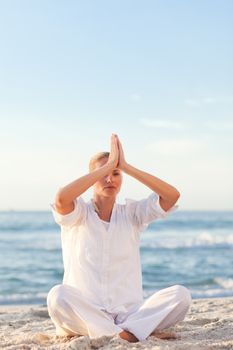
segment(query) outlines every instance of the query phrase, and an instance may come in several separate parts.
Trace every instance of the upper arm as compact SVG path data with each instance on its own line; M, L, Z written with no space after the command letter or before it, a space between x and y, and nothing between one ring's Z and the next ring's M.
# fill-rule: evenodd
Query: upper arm
M81 196L76 198L73 202L73 210L72 207L67 207L67 206L62 208L57 208L57 204L58 204L58 207L59 207L59 203L58 203L51 204L51 207L54 218L56 222L60 225L67 226L71 226L75 224L81 224L85 221L87 213L87 205L85 201L83 200Z
M130 200L128 198L126 207L131 220L135 224L138 229L145 229L148 225L150 223L159 218L164 218L169 215L173 211L179 207L166 203L162 203L164 207L160 206L160 201L161 197L154 192L153 192L146 198L138 201Z
M71 213L74 209L75 206L73 200L72 202L65 205L60 203L56 201L55 202L55 206L56 210L58 213L63 215Z
M167 212L167 211L173 207L177 200L172 202L169 202L164 199L165 198L159 197L159 204L162 209Z
M70 202L65 201L61 195L60 191L58 191L56 195L55 200L54 206L56 210L59 214L65 215L71 213L74 209L75 207L74 200L68 201Z

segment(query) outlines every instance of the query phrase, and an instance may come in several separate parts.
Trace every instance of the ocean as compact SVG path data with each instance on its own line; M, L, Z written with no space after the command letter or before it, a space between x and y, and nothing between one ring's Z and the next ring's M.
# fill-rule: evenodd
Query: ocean
M141 244L140 248L142 267L144 298L161 289L176 284L181 284L190 289L193 299L199 298L233 296L233 211L184 211L180 210L169 215L165 220L159 219L150 224L147 230L141 234ZM9 211L0 213L0 305L46 304L46 298L49 291L54 285L62 283L63 273L63 268L59 225L55 224L51 211Z

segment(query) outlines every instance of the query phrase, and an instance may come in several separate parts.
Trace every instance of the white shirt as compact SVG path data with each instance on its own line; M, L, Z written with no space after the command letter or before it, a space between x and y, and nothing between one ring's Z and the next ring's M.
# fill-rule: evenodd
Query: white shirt
M140 233L145 230L150 223L159 218L164 218L171 212L177 209L179 205L175 205L166 212L161 207L159 203L159 196L153 192L146 198L138 201L130 199L126 199L124 204L114 203L110 222L107 229L104 222L98 216L91 201L85 202L81 196L74 200L75 208L71 213L64 215L59 214L56 210L54 204L51 205L55 221L61 226L61 235L62 253L64 268L63 284L68 284L78 289L91 302L101 306L109 312L126 312L133 309L136 304L143 301L142 278L140 256Z
M108 230L110 222L107 222L101 219L101 220L105 227L108 232Z

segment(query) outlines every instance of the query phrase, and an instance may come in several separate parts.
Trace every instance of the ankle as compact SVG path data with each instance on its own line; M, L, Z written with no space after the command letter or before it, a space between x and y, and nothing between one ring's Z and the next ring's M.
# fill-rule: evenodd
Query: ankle
M136 342L140 341L133 335L135 334L133 334L128 331L121 331L123 332L119 333L119 336L123 339L128 341L129 342Z

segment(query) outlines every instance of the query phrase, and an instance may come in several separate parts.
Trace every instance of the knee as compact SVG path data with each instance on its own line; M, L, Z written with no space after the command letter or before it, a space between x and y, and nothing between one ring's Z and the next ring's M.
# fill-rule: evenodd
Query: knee
M51 288L47 296L47 305L50 312L54 310L59 306L60 306L61 302L64 298L65 297L64 293L65 293L64 289L64 285L62 284L58 284Z
M182 285L176 285L174 286L173 286L175 294L175 297L178 302L182 305L188 309L192 302L192 298L191 293L189 289Z

